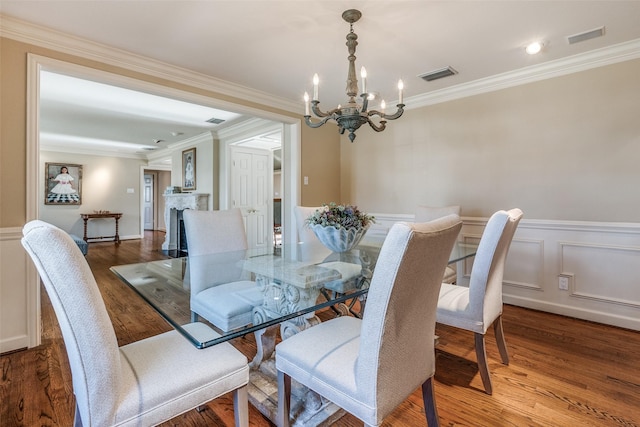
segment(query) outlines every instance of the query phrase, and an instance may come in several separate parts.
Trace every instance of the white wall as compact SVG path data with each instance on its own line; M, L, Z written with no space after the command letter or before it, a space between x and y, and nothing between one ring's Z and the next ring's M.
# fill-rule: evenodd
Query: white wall
M106 210L113 212L121 212L123 215L119 222L120 227L119 232L121 239L134 238L140 238L140 174L141 166L147 162L142 160L78 154L41 151L40 156L41 170L43 174L46 162L79 164L83 166L82 189L82 204L74 206L44 205L44 187L39 188L40 194L39 219L49 222L79 237L83 237L83 221L80 216L81 213L93 213L93 211ZM113 219L88 220L88 236L113 236L115 228ZM133 193L126 192L129 188L133 189Z

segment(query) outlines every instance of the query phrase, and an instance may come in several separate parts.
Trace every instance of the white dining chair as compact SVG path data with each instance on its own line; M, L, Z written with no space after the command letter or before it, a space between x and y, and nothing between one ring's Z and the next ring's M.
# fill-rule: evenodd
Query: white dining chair
M333 252L324 246L317 237L311 228L306 225L306 219L322 207L316 207L294 206L294 213L298 238L297 239L299 249L298 252L299 260L305 262L320 262Z
M433 377L435 370L434 333L437 298L443 273L461 224L458 215L451 215L428 223L397 223L393 225L381 249L368 294L363 319L346 316L338 317L305 330L281 342L276 348L276 366L278 374L278 403L277 426L284 427L289 425L292 379L323 396L360 419L368 426L377 426L418 387L422 387L427 422L430 427L439 425L433 387Z
M23 229L22 244L35 264L50 299L61 329L71 370L76 406L74 426L149 426L159 424L227 393L234 392L235 426L248 426L248 410L247 389L249 370L246 357L227 342L199 351L178 332L172 331L118 347L116 336L97 284L88 264L78 247L67 233L48 223L37 220L26 224ZM185 325L191 333L213 337L220 336L203 323Z
M441 207L435 207L423 205L418 205L416 209L414 220L416 222L426 222L434 220L438 218L452 214L460 215L460 205L453 205ZM443 283L447 283L454 284L457 279L457 274L455 266L450 266L448 265L443 276Z
M472 331L475 337L475 348L479 371L486 393L492 395L492 387L485 347L485 333L493 323L497 343L503 364L509 365L509 357L502 325L502 283L506 258L515 232L523 214L520 209L515 208L508 211L498 211L491 216L484 229L473 264L468 287L443 283L440 291L437 308L437 323Z
M251 324L253 319L253 308L262 304L264 297L262 291L243 268L243 262L246 257L247 243L244 223L240 209L220 210L222 211L184 210L183 215L189 260L189 272L188 276L191 295L191 319L194 323L201 316L225 332ZM203 255L216 255L216 257L207 257Z

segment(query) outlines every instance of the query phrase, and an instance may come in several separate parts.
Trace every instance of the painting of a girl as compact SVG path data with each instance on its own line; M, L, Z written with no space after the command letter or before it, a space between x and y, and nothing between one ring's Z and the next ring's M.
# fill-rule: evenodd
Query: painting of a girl
M47 191L45 200L45 204L54 204L77 205L81 203L80 185L81 179L81 171L82 167L79 165L69 165L46 163L46 185Z

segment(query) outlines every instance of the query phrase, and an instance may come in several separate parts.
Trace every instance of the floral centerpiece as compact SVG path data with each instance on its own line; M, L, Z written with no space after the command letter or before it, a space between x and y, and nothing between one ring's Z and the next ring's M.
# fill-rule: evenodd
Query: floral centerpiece
M349 205L339 205L332 202L328 204L324 204L306 219L306 225L312 229L320 241L328 248L335 252L344 252L348 251L357 245L365 234L371 224L375 222L375 217L362 212L355 206Z

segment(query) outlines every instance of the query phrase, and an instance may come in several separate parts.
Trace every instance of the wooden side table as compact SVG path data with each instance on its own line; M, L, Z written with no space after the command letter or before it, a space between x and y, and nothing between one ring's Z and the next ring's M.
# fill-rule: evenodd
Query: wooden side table
M93 213L91 214L80 214L80 215L84 222L84 233L83 240L87 242L90 240L99 240L112 238L116 243L120 243L119 232L119 220L123 213ZM111 236L89 237L87 235L87 223L89 219L97 219L100 218L115 218L115 235Z

